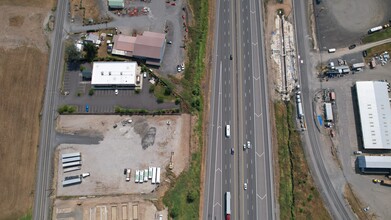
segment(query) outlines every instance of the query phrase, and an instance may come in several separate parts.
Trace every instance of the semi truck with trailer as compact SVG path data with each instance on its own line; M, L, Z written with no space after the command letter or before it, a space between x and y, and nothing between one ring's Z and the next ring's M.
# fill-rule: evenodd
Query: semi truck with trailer
M79 152L76 152L72 153L62 154L62 159L76 157L81 157L81 153Z
M225 201L226 201L225 206L226 204L225 208L226 220L230 220L231 210L230 205L231 195L230 197L230 192L226 192L226 196Z

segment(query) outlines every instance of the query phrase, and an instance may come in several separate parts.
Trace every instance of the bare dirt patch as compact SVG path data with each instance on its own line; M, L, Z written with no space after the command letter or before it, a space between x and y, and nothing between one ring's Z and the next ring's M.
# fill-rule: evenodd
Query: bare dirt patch
M39 129L39 114L41 109L42 95L44 90L47 61L48 55L35 48L27 47L20 47L12 50L0 49L0 87L4 93L0 97L0 102L2 107L0 113L0 120L3 124L0 127L0 142L2 143L0 149L0 175L5 178L0 178L0 190L1 194L0 207L0 219L16 219L28 211L31 207L34 194L35 170L37 148Z
M17 27L21 27L23 25L25 17L23 16L13 16L15 17L10 17L9 20L9 26Z
M44 31L46 24L44 24L45 19L51 13L50 8L26 7L0 6L0 36L2 36L0 39L0 46L7 49L11 49L24 46L29 46L38 48L42 53L47 53L48 49L46 36L44 35Z
M70 0L71 12L71 14L72 18L83 19L94 19L92 20L97 21L100 19L99 8L98 0L82 0L84 1L76 0Z

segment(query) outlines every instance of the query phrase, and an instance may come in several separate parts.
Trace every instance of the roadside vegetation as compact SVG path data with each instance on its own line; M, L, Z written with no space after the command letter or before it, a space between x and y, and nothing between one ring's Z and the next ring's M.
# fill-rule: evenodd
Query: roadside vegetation
M311 176L301 144L300 134L297 130L294 121L294 105L291 103L286 104L282 102L278 102L274 104L275 112L275 119L277 134L278 150L279 172L279 191L280 219L331 219L331 217L325 208L323 202Z
M75 106L67 105L63 105L58 108L58 113L61 114L66 114L66 113L70 114L75 112L76 111L76 107Z
M388 43L373 47L367 50L367 57L365 58L365 62L370 62L375 55L379 55L384 52L387 51L390 53L391 53L391 43Z
M391 38L391 28L388 28L379 32L371 33L373 34L368 35L362 39L362 42L365 43L369 43L378 41L386 39Z
M186 171L182 172L165 195L163 199L164 204L169 208L169 215L175 219L199 219L200 189L200 178L202 154L202 129L203 101L201 91L201 81L204 71L204 60L206 49L206 45L208 29L208 0L190 0L189 3L192 9L194 23L189 29L189 42L187 46L187 50L188 59L192 62L188 62L184 73L184 77L180 83L183 89L180 94L184 107L197 116L198 120L195 129L196 140L197 144L196 149L191 149L192 153L190 165Z

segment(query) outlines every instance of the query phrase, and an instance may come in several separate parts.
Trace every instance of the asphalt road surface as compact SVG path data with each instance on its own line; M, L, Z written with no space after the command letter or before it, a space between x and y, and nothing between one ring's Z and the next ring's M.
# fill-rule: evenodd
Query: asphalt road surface
M332 215L332 219L354 219L356 218L349 207L346 203L341 193L337 193L330 179L324 164L324 162L319 148L320 146L317 132L313 118L314 112L312 105L312 95L314 91L313 85L311 85L311 78L314 74L312 73L311 68L310 41L307 19L307 3L303 0L297 0L293 2L294 8L297 45L298 52L304 62L299 68L299 75L301 84L303 99L304 115L306 115L307 132L304 132L305 147L310 157L308 161L313 170L312 174L320 190L319 190L323 197Z
M273 185L271 161L271 148L268 105L267 83L264 56L262 17L262 2L253 0L247 1L232 1L224 0L217 2L216 9L215 43L214 54L214 71L212 84L211 113L209 132L206 175L203 219L224 219L226 214L226 205L225 196L226 192L231 192L231 219L275 219ZM231 126L231 136L226 138L226 124ZM252 148L243 150L243 146L249 140ZM247 190L244 189L244 183L247 183ZM234 155L230 150L234 148Z
M53 41L51 47L50 57L43 109L41 119L41 126L37 172L34 207L33 212L33 219L38 220L51 219L49 214L50 198L53 189L51 189L52 157L54 150L53 144L55 141L55 118L57 115L57 106L59 94L59 90L60 76L63 69L63 46L62 42L64 39L63 25L68 11L68 1L58 0L55 18L55 28L53 34Z

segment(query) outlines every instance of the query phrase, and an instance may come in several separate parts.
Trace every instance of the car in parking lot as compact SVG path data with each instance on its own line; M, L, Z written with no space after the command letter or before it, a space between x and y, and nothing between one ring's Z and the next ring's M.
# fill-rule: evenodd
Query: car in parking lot
M87 103L85 106L85 111L88 112L89 112L89 105Z
M362 151L354 151L354 154L357 155L361 155L362 153Z
M184 71L185 69L185 64L183 63L179 66L181 67L181 71Z
M115 89L115 95L118 95L119 91L118 93L118 89Z
M243 144L243 150L245 151L247 147L246 144Z
M181 66L179 65L177 65L177 72L181 72L182 70Z
M143 74L144 79L145 78L147 77L147 73L145 71Z
M356 46L356 44L353 44L349 46L349 50L351 50L355 48Z
M232 60L233 59L232 54L230 56L230 60Z
M373 179L373 181L372 179L373 183L378 183L382 182L378 179Z
M247 190L247 183L244 183L244 190Z
M250 141L247 141L247 148L250 149L251 148L251 144Z
M363 56L363 57L367 57L368 53L367 55L367 50L365 50L362 52Z
M231 148L231 154L234 155L234 148Z

